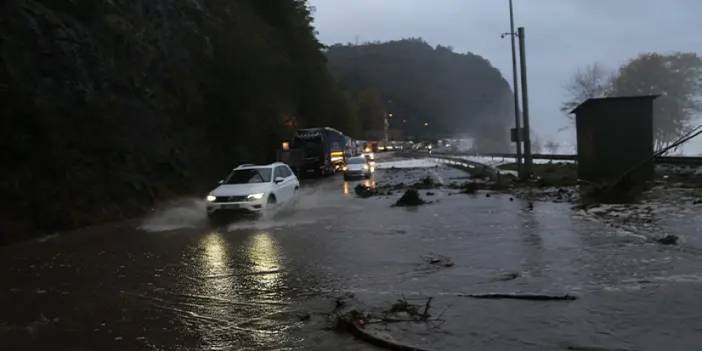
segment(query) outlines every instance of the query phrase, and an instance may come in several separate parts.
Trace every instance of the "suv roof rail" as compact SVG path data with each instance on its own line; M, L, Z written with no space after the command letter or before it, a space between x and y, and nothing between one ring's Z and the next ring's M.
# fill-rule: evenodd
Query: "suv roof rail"
M246 167L255 166L255 164L250 163L247 163L239 165L235 168L239 168Z

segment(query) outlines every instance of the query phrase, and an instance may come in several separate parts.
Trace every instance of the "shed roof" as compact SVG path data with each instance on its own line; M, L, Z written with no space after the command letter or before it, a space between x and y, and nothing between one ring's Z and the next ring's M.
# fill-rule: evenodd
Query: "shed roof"
M640 96L623 96L615 97L595 98L591 98L585 101L573 109L570 113L576 113L580 110L584 108L593 104L598 103L609 101L624 100L648 99L652 100L657 98L661 95L642 95Z

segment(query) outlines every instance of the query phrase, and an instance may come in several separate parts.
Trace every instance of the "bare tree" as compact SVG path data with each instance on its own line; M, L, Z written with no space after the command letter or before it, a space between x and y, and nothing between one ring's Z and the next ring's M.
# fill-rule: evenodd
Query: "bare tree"
M532 129L531 136L532 134L531 143L531 150L533 154L541 154L542 152L542 144L541 139Z
M586 100L592 98L597 98L606 96L611 87L612 76L610 72L598 63L593 63L577 70L565 87L568 94L568 98L562 105L561 110L567 114L571 119L570 111Z
M590 98L610 96L660 95L654 104L654 134L656 150L660 149L691 129L690 123L702 110L702 58L694 53L678 53L668 54L644 53L631 60L612 73L596 63L578 70L566 86L568 98L562 105L561 110L567 113L572 118L569 112L579 104Z
M553 140L549 141L543 146L548 150L549 154L555 154L557 153L560 146L561 145L557 142Z
M661 95L654 103L654 134L657 151L687 132L691 129L690 123L702 110L702 58L694 53L675 53L666 55L657 53L646 53L638 56L621 67L616 77L612 82L610 95L615 96L648 95Z

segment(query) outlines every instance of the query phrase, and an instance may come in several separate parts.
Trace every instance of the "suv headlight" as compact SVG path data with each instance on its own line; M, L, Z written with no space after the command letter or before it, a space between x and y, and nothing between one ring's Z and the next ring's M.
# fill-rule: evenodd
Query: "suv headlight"
M216 196L211 195L207 195L206 200L209 202L213 202L217 199Z
M265 193L257 193L255 194L251 194L247 196L247 200L251 200L249 201L255 200L259 200L263 198L264 194Z

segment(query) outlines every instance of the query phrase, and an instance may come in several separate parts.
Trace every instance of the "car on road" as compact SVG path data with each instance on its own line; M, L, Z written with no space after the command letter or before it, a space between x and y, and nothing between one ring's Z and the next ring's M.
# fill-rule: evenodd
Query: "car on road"
M220 181L220 185L209 193L206 198L207 203L206 207L208 217L212 218L216 214L226 212L242 212L257 213L272 205L290 201L298 192L300 188L299 180L287 165L279 162L266 165L257 165L247 164L236 167L224 180Z
M344 174L344 179L359 178L369 178L374 170L374 167L370 163L367 158L363 156L353 157L347 159L346 164L343 168Z

